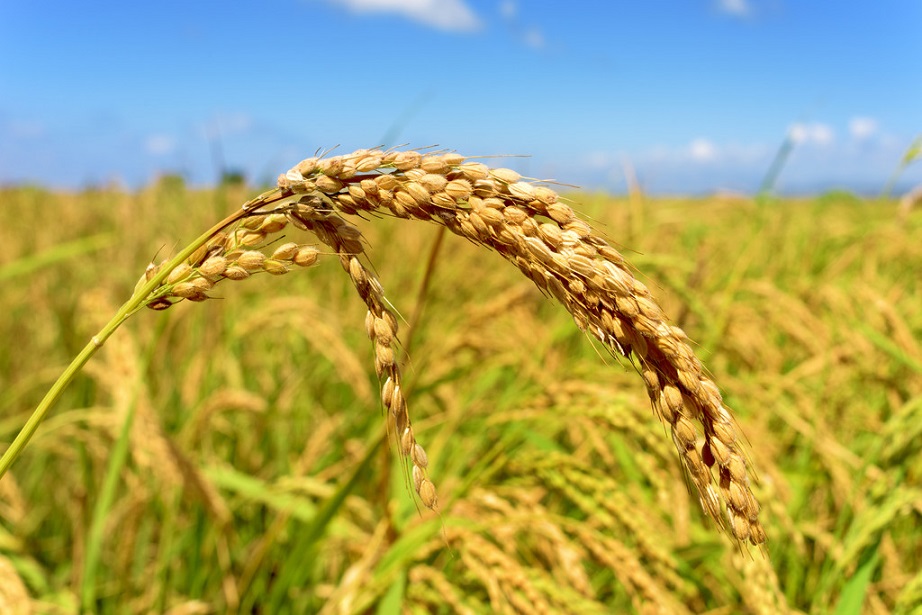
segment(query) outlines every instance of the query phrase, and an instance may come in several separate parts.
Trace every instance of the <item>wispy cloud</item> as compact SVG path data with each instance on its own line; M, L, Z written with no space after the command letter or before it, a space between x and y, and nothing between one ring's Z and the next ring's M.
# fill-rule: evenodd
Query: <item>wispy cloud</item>
M856 116L849 120L848 127L850 135L857 140L866 140L877 134L879 126L876 118Z
M342 6L357 14L371 14L375 13L384 14L397 14L422 24L442 30L463 32L478 30L482 24L476 15L463 0L328 0L328 2Z
M831 144L835 139L835 134L833 130L829 125L821 123L795 123L789 127L789 137L794 143L801 144L809 144L823 146Z
M519 39L525 46L538 50L543 49L547 46L547 41L542 30L536 26L523 24L520 18L519 3L515 0L503 0L498 7L499 13L506 23L515 37Z
M145 141L144 146L145 150L150 154L156 156L162 156L172 153L176 147L176 140L172 136L159 134L149 136Z
M596 150L578 158L581 168L588 171L581 177L578 169L567 168L568 177L590 186L598 185L610 190L622 190L625 186L625 173L628 166L634 169L644 188L655 192L732 190L741 191L755 190L761 177L771 160L772 146L759 143L726 142L704 137L698 137L684 143L674 143L635 148L629 151Z
M718 144L709 138L699 137L683 145L673 144L667 145L663 144L651 147L642 153L641 159L665 163L688 164L688 163L707 164L723 161L729 156L736 158L740 157L741 149L738 145L724 144Z
M764 162L771 152L771 147L764 144L729 142L720 143L708 138L700 137L683 144L658 144L630 152L616 152L597 150L590 152L582 159L589 168L599 170L618 165L629 157L644 165L652 164L659 165L681 165L688 168L690 163L705 164L736 168Z
M752 14L752 9L748 0L717 0L717 7L721 12L738 17L746 17Z
M688 153L693 161L700 162L712 162L717 156L717 148L714 143L707 139L699 138L692 141L688 148Z
M545 47L546 43L545 39L541 31L536 28L530 28L525 33L523 39L526 45L535 49L540 49Z
M218 138L223 138L235 134L245 133L251 129L253 125L253 119L249 114L241 112L236 112L232 113L220 113L213 116L202 125L207 139Z

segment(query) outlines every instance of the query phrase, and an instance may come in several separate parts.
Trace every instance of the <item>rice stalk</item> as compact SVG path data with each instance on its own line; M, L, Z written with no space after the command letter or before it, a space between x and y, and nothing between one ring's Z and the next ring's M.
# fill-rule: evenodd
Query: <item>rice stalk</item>
M707 376L682 330L670 324L647 288L632 274L622 255L558 198L558 194L540 182L528 181L510 169L492 168L459 155L405 151L360 150L348 155L306 159L278 178L279 197L296 199L286 211L293 224L314 232L336 251L375 319L382 318L375 310L385 311L369 291L378 287L356 257L364 251L359 234L341 216L373 213L433 222L472 242L491 249L514 264L546 294L566 306L581 330L596 338L612 352L635 362L657 415L668 424L685 469L698 490L704 511L738 540L762 544L766 536L758 517L760 507L751 490L748 465L739 441L738 428L715 383ZM386 327L387 342L396 334L396 328ZM376 333L371 327L368 334L375 340Z
M150 265L137 284L134 295L73 362L0 462L0 477L16 457L64 385L124 320L143 305L161 311L183 300L204 301L221 280L239 281L261 272L280 276L295 267L316 264L321 251L310 245L287 243L273 248L270 239L289 224L312 233L336 255L367 309L366 331L374 346L376 372L381 382L381 400L394 424L399 451L410 462L412 481L422 504L433 510L439 505L434 485L428 475L428 457L412 430L397 353L398 320L376 275L363 262L365 247L360 230L342 216L385 215L436 223L475 244L486 247L512 263L545 294L563 304L583 332L599 341L608 351L631 362L642 377L654 411L669 427L683 467L696 488L705 513L738 540L760 545L767 539L759 518L760 506L751 489L749 467L734 418L715 384L696 357L683 330L671 324L645 285L636 278L621 254L542 182L527 180L510 169L494 168L453 153L361 149L349 155L307 158L278 178L278 187L250 201L169 261Z

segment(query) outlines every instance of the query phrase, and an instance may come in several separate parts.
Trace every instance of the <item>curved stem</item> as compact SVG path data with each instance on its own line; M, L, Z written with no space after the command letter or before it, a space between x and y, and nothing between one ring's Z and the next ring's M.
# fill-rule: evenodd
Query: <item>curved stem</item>
M146 305L151 299L150 295L163 283L174 268L188 259L194 252L211 239L214 235L265 205L284 199L288 195L277 190L272 190L257 197L201 235L166 264L143 286L137 289L129 300L125 302L109 322L93 337L73 360L49 390L31 415L14 440L0 458L0 478L2 478L16 459L22 452L53 405L91 357L101 348L106 341L128 318Z

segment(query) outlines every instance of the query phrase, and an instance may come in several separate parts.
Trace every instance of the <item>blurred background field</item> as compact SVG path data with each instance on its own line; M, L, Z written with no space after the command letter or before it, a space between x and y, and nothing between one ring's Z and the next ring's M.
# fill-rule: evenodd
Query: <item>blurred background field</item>
M889 200L922 185L920 3L814 3L779 0L542 3L513 0L290 0L236 4L166 0L158 3L0 3L0 451L6 447L55 378L128 296L148 262L174 253L315 148L439 144L469 155L527 153L502 162L529 177L550 177L585 187L567 197L629 260L675 322L686 330L748 436L769 541L764 552L739 548L706 522L683 474L669 435L652 414L641 378L583 336L567 315L500 258L447 236L427 290L420 293L437 229L389 219L362 222L374 266L402 321L410 412L439 494L440 514L419 507L383 415L360 300L332 257L310 270L219 285L213 301L136 314L113 336L64 395L0 487L0 612L203 613L889 613L922 615L922 211Z
M426 294L419 293L436 228L389 218L362 222L372 261L395 308L408 320L423 307L416 329L402 328L410 409L439 493L439 515L418 506L392 439L388 439L360 302L335 260L279 278L265 276L217 287L215 300L137 314L113 336L63 397L11 472L0 481L0 610L31 606L36 612L170 613L614 613L922 613L922 210L900 216L896 202L858 198L842 191L808 199L610 197L604 194L568 194L576 209L619 246L675 322L686 330L748 437L769 541L764 552L739 548L707 523L683 475L669 436L653 415L640 377L583 336L563 309L544 297L511 265L455 237L447 236ZM64 192L25 187L0 191L5 223L0 228L0 443L9 442L60 371L128 296L148 261L175 251L254 193L240 184L199 191L170 176L138 192L104 189Z

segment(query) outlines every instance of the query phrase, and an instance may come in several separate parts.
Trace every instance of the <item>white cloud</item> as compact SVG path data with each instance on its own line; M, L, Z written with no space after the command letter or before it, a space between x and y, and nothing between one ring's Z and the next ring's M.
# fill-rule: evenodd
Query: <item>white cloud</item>
M588 153L585 158L587 166L594 169L609 169L614 163L614 158L609 152L596 150Z
M532 26L527 27L518 19L520 14L518 0L502 0L499 4L499 12L516 38L520 40L524 45L533 49L538 50L544 49L547 45L547 41L542 30L538 27Z
M757 143L721 142L719 143L707 138L699 137L683 145L674 144L666 145L662 144L650 146L634 154L638 162L645 164L678 165L688 167L689 163L706 164L713 166L740 167L762 164L774 151L773 146Z
M536 28L530 28L524 35L524 41L526 45L535 49L542 49L545 45L545 39L541 31Z
M718 9L722 12L739 17L744 17L750 15L752 11L750 6L748 0L717 0Z
M834 140L834 132L830 126L820 123L794 123L789 129L789 136L792 141L797 144L811 144L823 146L831 144Z
M228 136L249 132L253 125L253 119L250 115L240 112L234 113L219 113L215 115L203 124L204 133L208 139L229 137Z
M168 135L159 134L148 137L144 143L145 149L149 154L156 156L161 156L173 152L176 146L176 142L174 138Z
M362 14L371 13L391 13L398 14L423 24L447 31L472 31L481 28L481 22L463 0L329 0L330 2L341 5L356 13Z
M850 118L848 126L850 135L857 140L865 140L875 135L878 131L878 123L876 119L869 117L859 117Z
M249 114L237 112L239 113L221 114L213 119L223 132L225 134L239 133L248 131L252 127L253 121Z
M692 159L697 162L709 162L713 160L717 157L717 147L709 140L703 138L699 138L692 141L688 149L688 153Z

